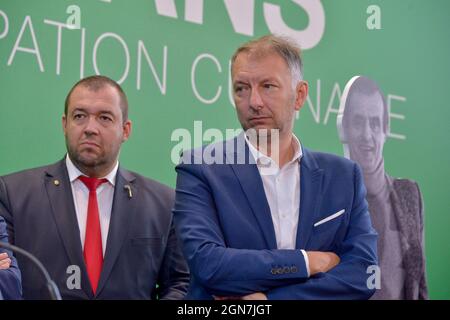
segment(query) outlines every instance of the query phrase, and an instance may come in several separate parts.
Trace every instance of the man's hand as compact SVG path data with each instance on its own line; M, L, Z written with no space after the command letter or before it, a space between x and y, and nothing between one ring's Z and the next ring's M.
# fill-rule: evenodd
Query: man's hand
M10 267L11 263L11 259L9 258L7 253L0 253L0 270L3 269L8 269Z
M267 300L267 296L263 293L261 292L257 292L242 296L214 296L214 299L217 300Z
M340 263L340 259L335 253L331 252L310 251L306 251L309 262L309 268L311 276L317 273L322 272L327 272L334 267Z
M257 292L244 296L241 297L241 300L267 300L267 296L264 293L260 292Z

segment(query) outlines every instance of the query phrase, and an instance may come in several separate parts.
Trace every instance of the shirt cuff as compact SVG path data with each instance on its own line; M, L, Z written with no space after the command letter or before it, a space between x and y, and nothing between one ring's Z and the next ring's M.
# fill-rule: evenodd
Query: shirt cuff
M305 250L301 249L300 251L301 251L304 257L305 263L306 265L307 275L308 279L310 276L309 261L308 256Z

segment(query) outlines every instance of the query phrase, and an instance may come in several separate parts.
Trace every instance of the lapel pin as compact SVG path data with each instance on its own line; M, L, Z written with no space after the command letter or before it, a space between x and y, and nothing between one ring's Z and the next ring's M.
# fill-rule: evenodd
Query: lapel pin
M132 191L130 185L124 185L124 189L128 191L128 197L131 199L133 195L132 196Z
M60 181L58 180L54 180L53 182L55 186L59 186L60 185Z

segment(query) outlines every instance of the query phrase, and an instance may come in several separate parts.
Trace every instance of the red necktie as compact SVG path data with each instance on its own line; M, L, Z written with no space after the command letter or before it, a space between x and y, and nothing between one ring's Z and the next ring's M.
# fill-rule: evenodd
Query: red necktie
M78 178L86 185L89 190L89 197L85 236L84 251L84 257L90 282L95 295L99 280L103 262L103 258L102 241L98 206L96 188L107 181L106 179L100 179L82 176Z

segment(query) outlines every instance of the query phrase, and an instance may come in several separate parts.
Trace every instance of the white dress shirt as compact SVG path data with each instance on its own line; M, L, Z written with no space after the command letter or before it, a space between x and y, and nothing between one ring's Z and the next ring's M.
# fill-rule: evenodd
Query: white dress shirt
M293 158L280 169L278 165L275 161L255 148L245 134L246 142L254 159L261 177L266 197L269 205L277 242L277 249L295 249L299 217L300 199L300 163L302 155L301 145L297 137L294 134L292 140L294 151ZM305 251L301 250L304 257L309 276L309 263L307 255Z
M68 155L66 157L66 164L71 185L77 219L80 232L81 243L83 248L84 248L87 215L89 196L89 190L84 183L78 179L79 176L84 175L72 162ZM97 199L99 211L99 217L101 232L103 257L105 253L109 228L113 201L115 181L118 168L118 161L112 171L104 177L102 177L109 181L100 185L97 189Z

